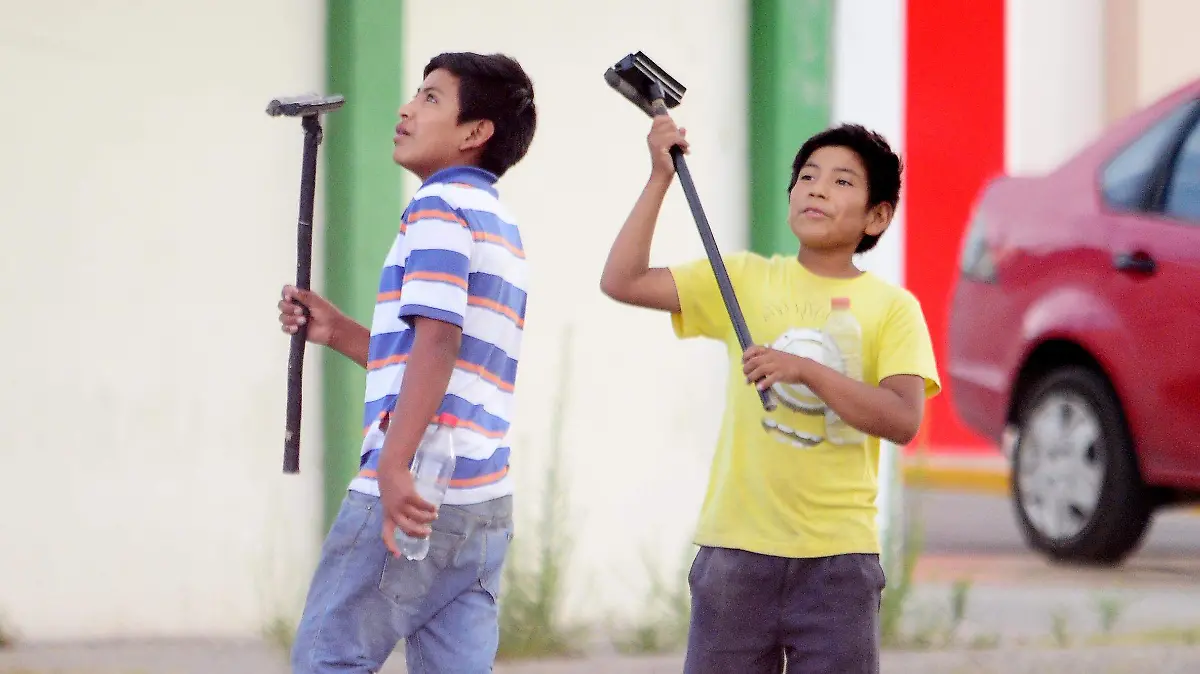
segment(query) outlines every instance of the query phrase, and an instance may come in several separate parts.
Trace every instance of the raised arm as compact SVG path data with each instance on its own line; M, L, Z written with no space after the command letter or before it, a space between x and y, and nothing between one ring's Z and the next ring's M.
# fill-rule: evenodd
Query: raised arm
M651 174L642 192L613 243L601 279L600 286L603 293L616 301L635 306L673 312L681 311L674 279L667 268L649 266L650 249L657 219L664 199L674 177L674 167L669 153L671 146L680 145L687 153L688 147L684 130L678 128L668 115L655 117L647 140L652 158Z

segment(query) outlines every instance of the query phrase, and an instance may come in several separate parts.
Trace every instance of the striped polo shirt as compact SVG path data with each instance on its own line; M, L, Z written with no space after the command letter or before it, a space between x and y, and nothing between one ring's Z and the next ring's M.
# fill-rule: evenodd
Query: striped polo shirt
M513 398L526 306L526 261L516 220L499 201L494 175L480 168L459 166L438 171L422 184L403 213L401 227L384 262L372 321L365 390L364 431L359 473L350 484L352 490L378 495L376 472L385 435L380 423L394 410L414 336L411 317L421 316L448 322L463 328L462 342L455 368L437 414L452 425L457 462L445 503L455 505L480 503L512 493L507 436L512 419Z

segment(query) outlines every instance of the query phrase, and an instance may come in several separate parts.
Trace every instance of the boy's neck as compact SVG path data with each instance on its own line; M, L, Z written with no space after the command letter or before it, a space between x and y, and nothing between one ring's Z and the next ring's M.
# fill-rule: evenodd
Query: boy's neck
M798 262L810 272L817 276L842 279L855 278L863 273L853 263L853 253L848 254L843 250L833 250L825 251L806 248L802 246L797 257Z
M480 163L482 154L480 151L458 152L457 157L451 161L449 161L440 166L428 168L420 172L412 171L423 184L432 176L441 171L458 167L481 168Z
M431 177L445 170L456 168L478 168L478 166L465 161L451 163L431 169L427 169L419 172L413 172L420 182L422 184L426 183Z

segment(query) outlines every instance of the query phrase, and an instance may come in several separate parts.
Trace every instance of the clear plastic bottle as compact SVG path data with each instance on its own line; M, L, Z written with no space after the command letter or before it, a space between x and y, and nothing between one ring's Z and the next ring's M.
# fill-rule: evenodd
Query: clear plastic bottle
M862 364L862 329L850 310L850 299L845 297L836 297L831 300L831 312L822 330L834 342L840 352L843 364L843 374L858 381L863 381ZM861 444L865 438L864 434L842 420L828 405L825 412L826 440L833 444L846 445Z
M440 507L453 475L456 461L453 437L453 426L449 421L449 417L443 416L427 430L415 454L411 467L415 489L421 497L436 507ZM402 554L409 560L418 561L424 559L429 550L429 537L413 538L397 528L395 532L395 539Z

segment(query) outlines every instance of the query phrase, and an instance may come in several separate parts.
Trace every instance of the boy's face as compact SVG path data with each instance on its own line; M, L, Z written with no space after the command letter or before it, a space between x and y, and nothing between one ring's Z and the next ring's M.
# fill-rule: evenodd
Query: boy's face
M449 71L438 69L431 72L424 80L413 98L399 109L400 120L394 138L393 161L423 179L446 167L468 163L475 163L492 131L491 122L484 119L459 124L459 78Z
M868 191L867 172L857 153L842 146L825 146L814 151L800 171L795 185L790 193L789 226L805 248L830 250L848 248L852 253L864 234L879 235L886 229L891 217L891 207L884 203L868 210Z

